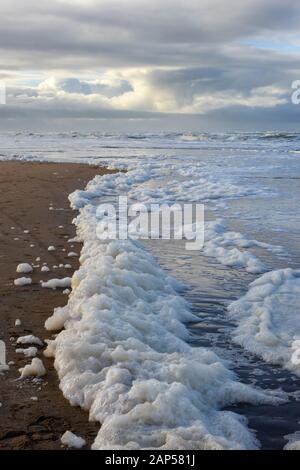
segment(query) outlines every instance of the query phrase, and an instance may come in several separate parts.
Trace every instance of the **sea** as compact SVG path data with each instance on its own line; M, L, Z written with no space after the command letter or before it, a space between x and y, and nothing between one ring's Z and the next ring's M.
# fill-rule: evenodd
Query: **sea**
M0 160L70 162L104 166L121 171L92 180L84 191L77 191L70 196L71 206L81 212L76 221L78 238L84 243L79 272L74 275L73 291L67 306L58 314L66 329L53 341L52 348L63 393L71 403L89 410L91 419L102 423L93 448L156 449L277 449L300 446L300 362L297 358L300 346L300 133L291 132L213 133L196 132L124 133L85 132L37 133L25 132L0 134ZM127 195L131 203L160 204L203 204L205 209L205 242L203 249L187 252L184 240L147 240L103 241L96 238L97 206L101 203L116 203L119 195Z

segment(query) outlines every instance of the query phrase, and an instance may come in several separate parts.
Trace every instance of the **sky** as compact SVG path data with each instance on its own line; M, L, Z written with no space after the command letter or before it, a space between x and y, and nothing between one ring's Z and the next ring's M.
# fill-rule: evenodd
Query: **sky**
M300 0L50 0L1 0L0 31L0 82L6 86L6 104L0 105L0 130L57 130L150 131L167 130L216 131L239 130L243 131L280 129L299 130L300 106L291 103L292 82L300 79Z

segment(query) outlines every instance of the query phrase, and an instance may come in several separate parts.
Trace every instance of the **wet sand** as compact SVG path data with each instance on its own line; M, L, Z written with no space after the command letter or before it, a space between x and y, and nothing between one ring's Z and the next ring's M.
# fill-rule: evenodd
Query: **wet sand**
M72 407L64 398L58 386L58 382L52 359L47 359L42 355L43 348L39 348L38 357L42 358L48 374L41 380L35 382L33 379L17 380L20 375L18 369L32 360L16 353L16 341L19 336L32 334L44 340L52 336L44 329L44 322L52 313L54 308L66 304L67 296L60 290L53 290L42 288L39 282L55 278L70 277L78 265L78 258L70 258L66 255L71 251L80 253L81 245L77 243L72 247L68 240L75 236L75 228L71 221L77 213L69 208L68 195L76 189L84 188L87 182L97 174L105 174L106 170L78 164L0 162L0 298L0 339L5 342L7 350L7 363L12 362L9 371L0 376L0 449L63 449L60 439L65 430L70 430L86 439L89 448L97 432L98 424L88 422L88 414L78 408ZM31 275L33 281L31 286L16 287L13 282L15 278L29 275L16 273L17 264L25 262L39 265ZM72 264L72 270L61 268L53 270L52 266L62 264ZM52 272L42 273L40 269L46 261ZM55 245L56 251L51 252L47 251L50 245ZM15 326L15 319L21 319L21 326ZM51 203L54 210L48 210ZM38 256L42 261L35 261Z

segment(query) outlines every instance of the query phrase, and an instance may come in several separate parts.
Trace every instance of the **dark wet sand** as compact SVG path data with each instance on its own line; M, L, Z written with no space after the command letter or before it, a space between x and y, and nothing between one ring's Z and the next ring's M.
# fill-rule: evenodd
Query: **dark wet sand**
M80 252L81 246L77 243L72 249L68 239L75 235L75 228L71 221L77 213L69 208L68 196L73 190L85 187L86 183L97 174L105 174L106 170L78 164L0 162L0 339L5 341L7 348L7 362L14 361L8 372L0 376L0 449L62 449L60 437L66 430L70 430L86 439L89 447L95 437L99 424L89 423L87 413L76 407L71 407L63 397L58 387L58 382L52 359L44 358L41 347L38 355L43 361L48 373L38 384L31 379L16 381L20 374L18 369L32 360L15 353L17 337L32 334L42 339L50 338L50 334L44 328L44 322L52 313L55 307L64 305L67 301L67 296L62 294L62 290L52 290L39 287L39 281L70 276L78 266L78 258L67 258L67 253L71 251ZM60 269L52 270L48 273L41 273L40 268L36 268L31 276L33 281L32 286L16 287L13 282L15 278L27 275L16 273L16 266L22 262L40 264L47 262L49 266L70 263L73 270ZM48 252L49 245L54 245L57 249L53 252ZM15 326L15 319L20 319L22 323L20 327ZM53 203L54 210L49 210L49 203ZM41 258L41 262L34 262L37 257ZM38 401L33 401L30 397L37 397ZM30 230L27 235L23 230Z

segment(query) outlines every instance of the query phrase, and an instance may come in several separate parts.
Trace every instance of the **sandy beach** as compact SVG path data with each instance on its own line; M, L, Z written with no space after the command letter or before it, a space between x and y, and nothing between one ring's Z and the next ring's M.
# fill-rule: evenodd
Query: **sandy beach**
M44 322L52 314L55 307L64 305L67 301L67 295L63 294L61 289L56 290L41 288L40 280L46 281L54 277L59 278L70 276L78 266L78 257L67 257L70 251L80 253L81 245L67 242L75 235L75 228L72 224L72 220L76 214L69 206L68 195L76 189L84 188L87 182L97 174L103 174L105 170L85 165L73 164L0 162L0 190L1 194L0 209L0 237L1 241L0 260L1 319L0 338L5 342L7 349L7 362L11 364L9 371L0 376L0 419L1 423L0 440L0 449L63 449L60 439L65 430L70 430L82 436L89 446L95 437L98 426L88 422L88 415L79 408L74 408L64 399L59 387L52 359L43 358L43 347L39 348L38 357L42 359L47 370L47 375L41 380L35 382L31 379L17 380L20 376L19 369L31 361L15 351L18 337L31 334L43 340L51 336L44 328ZM36 267L31 275L33 285L20 287L14 286L14 279L24 275L16 273L16 268L19 263L34 263ZM52 268L61 264L72 264L72 269ZM43 273L41 269L43 263L47 263L51 271ZM49 245L55 246L56 251L48 252ZM21 326L15 326L15 319L21 320Z

